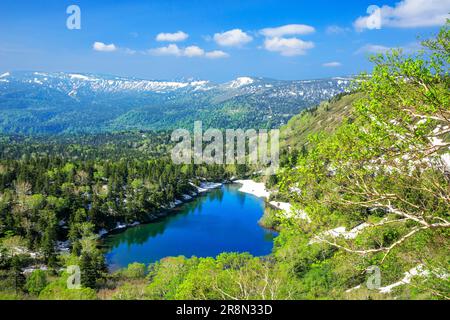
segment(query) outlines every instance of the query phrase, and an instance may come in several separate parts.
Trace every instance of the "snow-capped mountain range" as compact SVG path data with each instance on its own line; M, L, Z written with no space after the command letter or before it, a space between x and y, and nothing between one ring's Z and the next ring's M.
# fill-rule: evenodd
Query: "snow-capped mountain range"
M53 72L0 72L0 132L51 132L135 129L163 129L190 125L189 121L202 120L218 127L258 125L268 127L279 126L303 109L314 105L344 91L349 85L352 78L335 78L301 81L287 81L250 77L240 77L225 83L215 83L205 80L163 81L91 74ZM16 119L21 119L19 124Z

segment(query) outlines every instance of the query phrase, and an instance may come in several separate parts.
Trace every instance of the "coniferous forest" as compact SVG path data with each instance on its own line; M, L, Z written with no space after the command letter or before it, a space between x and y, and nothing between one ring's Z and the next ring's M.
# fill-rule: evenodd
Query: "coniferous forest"
M450 299L450 74L450 24L449 20L439 33L421 42L421 49L413 53L393 50L371 56L372 71L355 77L344 92L303 111L281 126L280 167L274 176L264 176L257 165L174 164L170 156L174 143L166 130L122 130L91 133L30 134L5 132L0 137L0 299L211 300L395 299L446 300ZM250 179L263 184L270 193L259 224L277 233L271 254L260 256L248 253L224 252L215 257L171 256L148 264L136 262L115 270L108 268L102 243L104 237L138 225L156 223L173 214L181 199L193 199L199 196L199 188L209 183L230 183L239 179ZM80 268L81 286L75 289L68 286L74 265ZM289 204L289 212L272 206L268 202Z

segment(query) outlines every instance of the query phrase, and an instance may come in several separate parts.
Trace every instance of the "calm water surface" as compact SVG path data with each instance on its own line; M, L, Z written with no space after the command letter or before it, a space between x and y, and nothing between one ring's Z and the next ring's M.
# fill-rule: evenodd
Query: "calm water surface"
M157 261L164 257L182 255L188 257L195 256L199 257L216 256L223 252L248 252L256 256L268 255L271 251L276 234L259 226L257 222L262 217L264 209L264 200L238 191L240 185L232 184L209 192L174 210L174 214L167 217L158 222L139 226L128 229L124 232L106 237L103 242L106 253L106 259L111 270L115 270L134 262L149 263Z

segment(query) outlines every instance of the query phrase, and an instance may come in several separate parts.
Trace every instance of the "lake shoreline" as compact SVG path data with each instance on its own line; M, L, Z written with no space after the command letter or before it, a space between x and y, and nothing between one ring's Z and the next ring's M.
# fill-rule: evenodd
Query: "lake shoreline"
M197 192L189 195L185 194L183 196L183 200L176 199L172 202L168 204L168 207L153 214L152 218L127 224L122 224L118 223L116 228L108 230L103 229L99 231L98 235L99 239L105 238L112 235L116 235L126 231L127 230L139 226L158 222L163 219L172 215L176 215L177 208L187 203L194 201L200 197L204 196L210 191L220 188L224 185L235 183L231 180L225 180L221 182L206 182L199 185L201 186L196 186L191 183L193 187L197 188ZM185 197L189 196L189 198Z
M286 203L277 203L273 201L268 202L272 191L267 190L264 183L255 181L250 179L246 179L234 180L233 178L229 180L224 180L221 182L206 182L206 185L202 184L199 186L192 185L198 189L196 195L190 195L190 199L175 200L176 204L174 207L170 207L155 214L156 218L145 221L140 221L125 225L120 228L111 229L105 233L99 234L99 238L103 238L112 235L118 234L125 231L130 228L151 223L155 223L171 215L177 214L177 208L198 198L207 194L209 191L220 188L224 185L231 184L238 184L242 186L238 190L243 193L252 195L256 197L265 199L265 203L274 208L283 211L285 208ZM273 228L259 223L259 220L258 223L261 227L270 231L280 232ZM261 219L264 218L265 211L261 217Z
M257 182L253 180L247 179L245 180L237 180L233 183L237 183L242 185L239 191L245 193L253 195L259 198L266 198L268 201L271 194L271 192L265 188L265 184L261 182Z
M197 188L197 192L195 195L191 194L189 199L184 198L182 201L177 199L171 204L176 204L171 207L169 202L169 207L154 213L155 218L141 221L137 221L130 224L119 225L115 229L100 231L98 235L100 239L111 235L115 235L137 226L146 224L155 223L166 217L176 214L177 208L198 198L207 194L209 191L220 188L224 185L231 184L241 184L240 192L252 195L261 198L265 198L266 202L276 208L274 205L268 202L271 193L266 189L264 184L250 179L244 179L236 180L232 178L218 182L208 182L202 183L199 187L191 183L193 187ZM262 225L260 226L271 231L276 231L271 228L267 228Z
M115 230L102 240L99 244L107 259L110 271L114 271L122 268L132 262L152 263L154 258L158 261L161 257L185 255L185 256L214 257L223 252L248 252L256 256L264 256L271 254L273 246L273 238L278 235L278 231L265 227L258 223L266 209L264 200L253 196L249 197L239 190L241 183L224 183L221 187L199 195L193 205L187 203L173 210L166 211L163 219L143 224L138 228L126 228ZM236 237L227 237L222 230L228 230ZM132 239L141 239L134 243ZM167 226L171 226L163 233ZM205 243L204 247L198 243Z

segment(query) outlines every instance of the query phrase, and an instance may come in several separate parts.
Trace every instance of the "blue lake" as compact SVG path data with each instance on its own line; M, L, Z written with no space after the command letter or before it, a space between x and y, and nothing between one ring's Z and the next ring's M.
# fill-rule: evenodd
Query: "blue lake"
M223 252L248 252L256 256L262 256L271 253L276 233L265 229L258 225L258 220L262 217L264 210L264 201L252 195L246 194L238 191L240 185L232 184L208 192L190 202L184 204L173 210L172 214L157 222L143 225L128 229L121 233L108 236L102 241L106 252L105 256L110 270L116 270L134 262L149 264L168 256L205 257L210 256L214 257Z

